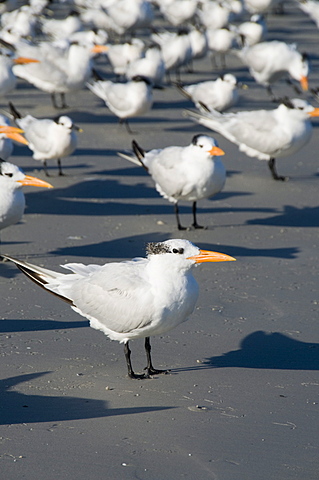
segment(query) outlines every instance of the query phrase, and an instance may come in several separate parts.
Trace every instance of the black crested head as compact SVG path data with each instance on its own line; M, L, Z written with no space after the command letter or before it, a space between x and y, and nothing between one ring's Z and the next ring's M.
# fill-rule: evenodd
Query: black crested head
M3 175L2 168L2 164L5 163L5 160L1 158L0 159L0 175Z
M141 75L135 75L137 76L133 76L131 80L135 82L144 82L146 84L151 86L152 84L152 83L149 78L146 77Z
M291 100L290 101L289 97L285 97L283 98L282 98L280 103L285 105L286 107L290 109L294 109L295 107Z
M164 243L160 242L155 243L149 242L151 243L147 243L146 247L146 251L147 255L154 255L170 253L170 250L168 246Z
M191 142L192 145L196 145L198 144L198 140L202 135L203 134L198 134L194 136Z

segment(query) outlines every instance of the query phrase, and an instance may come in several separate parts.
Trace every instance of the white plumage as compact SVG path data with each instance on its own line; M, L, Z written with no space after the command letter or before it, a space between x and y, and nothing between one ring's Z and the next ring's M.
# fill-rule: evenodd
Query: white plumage
M186 85L178 85L178 87L183 94L194 102L197 108L199 108L201 102L203 104L209 109L214 109L218 111L224 111L237 103L238 97L237 80L235 76L231 74L226 74L214 80L201 82L196 84Z
M173 146L162 149L156 149L146 152L143 151L136 141L133 141L133 148L136 158L121 154L119 155L125 158L144 167L154 180L157 191L165 198L174 204L178 230L183 230L179 218L178 201L189 201L193 203L193 222L192 226L195 228L204 228L197 224L196 213L197 201L204 198L209 198L220 192L224 186L226 178L226 170L220 158L225 153L217 146L217 142L211 137L204 135L196 135L193 139L190 145L185 147Z
M202 125L221 134L230 141L239 146L239 150L245 153L249 156L268 161L273 178L277 180L287 179L278 175L275 168L275 158L288 156L298 151L310 140L312 133L311 117L319 116L319 108L315 108L302 99L292 99L281 103L276 109L267 110L244 111L233 113L220 113L214 110L207 112L202 109L202 113L187 111L184 115L189 116Z
M147 258L136 258L130 261L101 265L67 264L63 266L73 272L68 276L6 256L3 257L13 262L28 276L39 285L68 302L75 311L89 320L91 327L100 330L110 338L125 344L125 353L128 369L128 373L131 378L140 378L159 373L166 373L166 371L153 369L150 352L150 336L163 334L186 320L193 311L198 297L198 285L191 271L193 266L201 262L229 261L235 259L219 253L201 250L186 240L175 239L157 243L148 243L147 248ZM146 374L136 375L133 370L130 358L129 339L144 338L147 357Z
M61 164L61 159L72 154L77 146L77 135L74 130L80 130L68 116L63 115L53 119L38 119L30 115L23 117L10 102L11 113L13 114L16 124L23 129L25 136L29 143L28 146L33 153L33 158L43 163L46 175L48 175L47 168L47 160L55 159L58 161L59 175L63 175Z
M50 184L34 177L26 175L14 164L0 160L0 230L8 227L20 221L23 215L25 207L25 198L22 189L24 185L36 186L40 187L53 188Z

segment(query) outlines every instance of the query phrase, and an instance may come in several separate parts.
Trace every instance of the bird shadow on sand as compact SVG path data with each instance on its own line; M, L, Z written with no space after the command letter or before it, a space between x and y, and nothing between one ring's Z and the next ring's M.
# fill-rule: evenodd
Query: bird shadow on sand
M319 227L319 207L304 207L300 208L289 205L286 205L283 212L267 218L258 219L252 219L247 221L246 224L251 225L266 225L270 226L293 227L299 228L304 227Z
M30 395L22 393L13 389L18 385L24 382L31 382L36 379L52 372L38 372L40 373L26 374L5 379L0 382L1 414L0 425L14 424L52 422L69 421L83 419L107 417L112 416L137 414L149 412L154 412L169 409L174 407L151 407L147 406L118 408L108 408L107 401L87 398L59 396Z
M109 216L124 215L150 215L169 214L173 212L173 204L162 199L154 187L152 180L148 177L143 177L134 185L126 185L115 179L97 179L93 178L67 187L26 193L27 213L70 215L92 215L96 216L105 215ZM249 192L224 191L216 195L213 200L225 200L232 197L253 195ZM208 208L207 212L216 213L229 212L229 207L218 206L212 202L212 208ZM250 207L247 211L256 211L256 213L274 212L274 209ZM180 204L180 213L191 211L191 204ZM155 199L156 203L149 202L139 203L143 199ZM199 214L203 208L199 202L198 209ZM233 212L246 210L234 208ZM128 199L137 200L136 202L128 201Z
M188 238L187 232L179 232L161 233L156 232L139 235L132 235L109 241L105 241L98 243L87 245L75 246L59 248L49 253L64 256L76 256L83 257L88 256L93 258L122 259L126 259L129 251L130 253L129 257L141 256L145 256L145 246L149 241L156 242L164 241L170 238ZM241 257L266 257L291 259L296 258L299 251L298 247L267 248L250 248L239 246L221 244L217 245L200 242L200 248L211 250L224 252L238 259Z
M319 370L319 344L310 342L302 342L277 332L273 333L269 333L262 331L256 331L245 337L240 344L239 349L225 353L219 356L213 356L208 358L198 366L184 368L178 369L174 369L175 372L180 371L222 368L241 368L264 369L297 370Z
M29 319L21 318L23 319L18 319L0 320L0 333L8 333L34 331L60 330L80 328L89 327L89 320L77 321L65 321L43 320L39 320Z

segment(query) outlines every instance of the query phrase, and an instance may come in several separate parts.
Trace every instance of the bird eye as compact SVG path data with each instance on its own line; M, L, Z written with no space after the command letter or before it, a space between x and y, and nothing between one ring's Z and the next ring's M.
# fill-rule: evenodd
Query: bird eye
M182 248L178 249L174 248L172 251L173 253L178 254L182 254L184 253L184 249Z
M7 176L11 178L13 175L13 173L5 173L5 176Z

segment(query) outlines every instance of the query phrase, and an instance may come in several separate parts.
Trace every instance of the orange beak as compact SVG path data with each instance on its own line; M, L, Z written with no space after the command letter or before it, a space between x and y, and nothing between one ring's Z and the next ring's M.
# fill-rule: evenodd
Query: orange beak
M213 148L207 152L212 156L220 156L225 155L225 152L220 148L216 146L213 146L215 147L211 147Z
M318 117L319 115L319 108L315 108L310 112L308 112L308 115L311 117Z
M104 53L108 51L109 47L108 47L104 45L94 45L94 47L92 47L91 52L96 53Z
M236 259L228 255L216 252L204 250L200 250L200 254L190 257L187 258L196 262L194 263L212 262L233 261L237 260Z
M16 142L21 143L25 145L27 145L30 143L26 140L27 139L20 134L18 133L7 133L6 136L11 139L15 141ZM2 132L0 132L0 133L4 133Z
M6 133L4 134L11 133L22 133L25 132L21 129L20 128L6 125L0 125L0 133Z
M39 179L38 178L27 175L22 180L18 180L17 182L22 184L23 185L33 186L49 188L53 188L53 186L47 182Z
M302 90L307 91L308 91L308 78L306 76L302 76L300 80L300 85L301 83Z
M25 57L18 57L13 60L13 61L15 64L19 64L36 63L40 63L40 61L38 60Z

